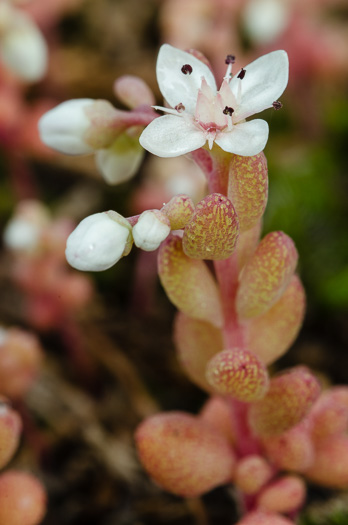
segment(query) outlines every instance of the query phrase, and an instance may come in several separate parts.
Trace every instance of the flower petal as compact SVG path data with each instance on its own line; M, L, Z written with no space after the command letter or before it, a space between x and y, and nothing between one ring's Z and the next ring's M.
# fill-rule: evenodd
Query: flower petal
M97 151L95 158L97 166L103 177L108 184L113 185L122 183L130 179L135 175L141 163L144 156L144 150L139 144L138 138L129 137L126 133L122 133L114 142L111 147L103 149Z
M224 151L243 156L251 156L256 155L262 151L267 143L269 131L268 125L266 121L259 119L234 125L230 132L223 132L219 133L215 141Z
M181 102L185 107L187 112L194 113L198 94L198 90L201 86L203 76L215 95L217 90L214 76L209 67L191 54L178 49L165 43L160 49L157 62L156 70L159 87L164 97L171 106L174 107ZM192 73L184 74L181 70L182 66L189 64L192 68Z
M270 107L274 101L278 99L284 91L288 83L289 65L287 53L281 49L270 53L259 58L245 67L245 77L241 80L235 75L231 81L230 85L233 93L238 98L239 85L241 85L241 99L233 116L233 120L237 122Z
M203 146L206 141L205 133L201 130L195 127L193 123L182 117L171 115L165 115L154 120L147 126L140 137L139 141L143 148L160 157L176 157L193 151Z

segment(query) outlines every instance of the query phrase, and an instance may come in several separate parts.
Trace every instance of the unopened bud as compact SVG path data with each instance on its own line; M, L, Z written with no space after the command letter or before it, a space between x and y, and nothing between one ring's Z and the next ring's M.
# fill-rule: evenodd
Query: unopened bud
M66 257L70 265L79 270L86 271L102 271L107 269L116 264L121 257L128 254L130 250L132 242L131 227L127 220L117 213L112 211L92 215L84 219L71 234L67 240Z
M86 110L94 103L93 99L84 98L86 99L76 99L65 101L43 115L39 121L39 129L41 140L48 146L62 153L73 155L78 155L91 153L95 150L84 140L84 136L92 123L87 115Z
M3 14L6 21L2 20L0 22L2 33L0 41L1 60L16 74L25 81L32 82L38 81L44 76L47 66L47 48L46 43L41 33L38 28L28 15L21 11L9 8L6 10L7 4L4 9L1 5L0 19Z
M149 86L139 77L130 75L124 75L117 79L114 84L114 91L117 97L126 105L132 109L144 104L151 106L155 104L155 98Z
M133 236L135 245L145 251L155 251L167 237L171 230L169 220L165 214L158 210L147 210L141 214L136 224L133 228Z

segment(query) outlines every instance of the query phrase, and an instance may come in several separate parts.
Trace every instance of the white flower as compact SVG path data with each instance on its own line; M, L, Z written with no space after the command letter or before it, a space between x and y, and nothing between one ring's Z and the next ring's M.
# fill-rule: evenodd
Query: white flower
M163 96L174 109L155 107L169 114L156 119L147 126L140 137L140 144L150 152L161 157L174 157L188 153L204 146L207 141L211 149L214 142L225 151L244 156L256 155L265 147L268 137L268 124L264 120L258 119L246 122L245 119L272 106L287 87L289 66L286 52L281 50L270 53L254 61L232 77L231 73L234 57L229 55L227 73L218 92L214 77L208 66L190 54L166 44L161 47L157 62L157 80Z
M70 265L78 270L87 271L102 271L109 268L118 262L120 258L129 253L132 245L132 241L131 226L127 220L117 213L113 211L99 213L86 217L68 237L66 249L66 258Z
M47 67L47 45L39 29L27 14L11 7L6 1L0 7L0 55L5 65L21 78L26 81L32 82L40 80L45 74Z
M88 117L85 110L92 105L95 101L87 98L85 99L77 99L69 100L60 104L43 115L40 119L38 124L40 136L42 142L53 149L66 154L77 155L91 153L95 150L87 144L84 139L84 135L91 125L90 119Z
M133 236L135 245L145 251L152 251L156 250L169 234L171 230L168 218L158 210L147 210L141 214L136 224L133 228Z

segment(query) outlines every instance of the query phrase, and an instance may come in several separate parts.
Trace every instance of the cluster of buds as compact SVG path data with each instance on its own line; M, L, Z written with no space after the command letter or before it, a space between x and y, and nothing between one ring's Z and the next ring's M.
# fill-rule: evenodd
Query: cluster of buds
M40 80L46 72L47 66L47 46L44 37L32 18L23 10L13 5L14 1L8 0L2 0L0 7L0 60L16 75L21 79L27 82L34 82Z
M143 159L144 151L139 142L139 137L144 128L157 116L151 107L154 103L154 96L147 84L138 77L130 76L125 76L120 78L115 82L114 89L116 96L131 110L127 111L114 108L107 100L80 99L74 99L62 103L45 114L39 121L39 130L42 141L51 148L68 155L82 155L95 153L96 166L108 184L118 184L129 180L137 171Z
M15 213L7 225L4 232L4 242L13 257L13 263L11 267L11 276L14 281L25 294L25 316L30 324L40 329L49 329L59 325L66 316L75 312L88 302L93 292L92 284L86 276L76 274L70 271L66 264L64 254L66 239L73 229L73 223L69 220L64 218L52 219L48 209L41 202L34 200L27 200L19 203Z

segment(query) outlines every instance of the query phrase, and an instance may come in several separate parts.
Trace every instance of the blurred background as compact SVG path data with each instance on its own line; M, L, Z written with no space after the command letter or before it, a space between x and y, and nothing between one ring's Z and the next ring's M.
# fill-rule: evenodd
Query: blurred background
M159 47L164 41L183 49L196 48L210 59L218 84L225 72L225 56L230 53L236 55L237 68L274 49L286 49L290 59L290 83L282 98L283 110L261 114L270 124L270 137L265 151L269 166L270 190L263 231L283 230L294 239L300 255L299 271L307 293L307 314L301 334L291 350L276 364L281 368L304 362L321 375L326 383L348 383L348 247L347 224L348 165L347 160L348 118L348 6L346 0L105 0L35 0L4 2L28 18L45 41L47 58L36 78L31 78L9 60L6 51L6 13L0 9L0 204L1 238L0 275L0 393L10 398L23 420L23 441L11 465L35 472L49 491L49 503L44 525L108 525L205 524L199 504L164 494L148 480L137 462L132 437L137 423L157 409L199 411L206 395L187 380L176 361L171 335L174 310L161 289L156 276L156 254L134 250L114 267L99 274L82 274L68 267L64 257L65 240L76 224L87 215L112 208L126 217L157 206L177 192L189 193L198 201L204 193L204 182L191 163L181 160L157 160L146 154L138 174L128 182L109 187L98 173L93 156L70 157L54 153L40 143L36 123L43 113L66 99L89 97L108 100L118 108L125 109L112 90L115 79L123 74L137 75L147 82L162 105L154 72ZM303 518L305 524L348 524L348 499L313 488L313 510ZM235 510L231 493L220 488L203 498L210 524L234 523ZM6 342L13 332L23 338L12 343L11 360L6 353ZM34 336L35 351L21 349ZM327 507L319 502L329 498Z

